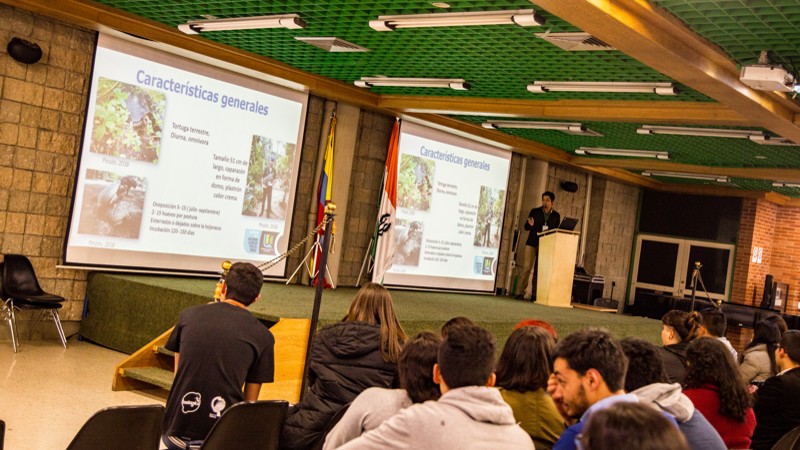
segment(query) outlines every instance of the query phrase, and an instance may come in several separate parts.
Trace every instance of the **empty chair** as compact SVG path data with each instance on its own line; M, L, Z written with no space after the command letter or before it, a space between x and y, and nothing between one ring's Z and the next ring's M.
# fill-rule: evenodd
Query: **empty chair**
M212 428L200 449L205 450L249 450L253 449L266 450L277 450L282 427L286 417L289 403L285 401L257 401L255 402L240 402L226 410Z
M160 445L160 432L165 410L162 405L146 405L142 406L116 406L103 409L94 414L82 427L66 450L93 450L104 449L127 450L158 450Z
M34 324L46 314L53 320L62 344L66 349L66 340L58 312L62 308L63 297L45 292L40 286L32 265L29 259L22 255L6 254L2 266L2 294L4 301L2 312L5 320L11 329L12 345L15 352L18 350L19 340L16 322L15 311L24 309L37 310L41 312Z

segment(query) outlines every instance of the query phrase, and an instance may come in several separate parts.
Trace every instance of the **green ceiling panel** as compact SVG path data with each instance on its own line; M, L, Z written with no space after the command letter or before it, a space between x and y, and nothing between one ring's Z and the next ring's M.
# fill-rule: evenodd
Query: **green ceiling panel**
M792 61L796 64L800 64L800 1L796 0L654 0L654 4L665 9L685 22L696 32L725 50L730 56L740 64L751 64L757 62L760 50L770 50L787 62Z
M618 51L598 52L568 52L534 36L545 31L580 31L558 18L540 11L547 19L546 27L520 27L511 25L412 29L381 33L369 28L368 21L383 15L518 9L530 9L534 6L529 1L452 1L450 10L435 9L429 2L411 1L368 1L300 0L280 2L267 2L256 0L182 1L146 0L99 0L104 4L172 26L209 14L222 18L297 12L309 25L303 30L268 29L205 33L203 37L281 61L306 71L350 83L363 76L464 78L473 86L470 91L436 90L435 95L546 100L575 99L651 100L670 101L710 101L707 97L683 87L679 96L660 96L649 94L565 93L531 94L526 89L527 84L536 80L571 81L631 81L666 82L670 79ZM329 53L296 40L296 36L336 36L371 50L365 53ZM431 89L373 88L376 93L431 94Z

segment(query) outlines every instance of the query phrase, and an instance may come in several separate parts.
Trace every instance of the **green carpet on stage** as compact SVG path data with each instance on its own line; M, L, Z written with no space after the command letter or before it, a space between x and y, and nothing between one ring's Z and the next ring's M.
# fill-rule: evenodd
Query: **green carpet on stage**
M134 352L174 324L181 310L192 305L205 303L212 300L216 279L93 273L90 277L87 293L88 313L82 321L80 333L83 337L105 346L128 353ZM392 289L392 294L398 316L406 332L411 335L423 330L436 330L449 319L456 316L466 316L492 331L498 339L498 347L502 346L516 323L523 319L530 318L545 320L553 324L561 337L576 330L592 326L608 328L618 337L635 336L660 344L661 322L652 319L568 308L554 308L501 296L402 290ZM263 285L261 300L251 306L251 311L262 320L274 322L281 318L310 318L312 313L315 289L311 287L270 282ZM358 288L340 287L323 291L320 315L320 325L325 325L342 319Z

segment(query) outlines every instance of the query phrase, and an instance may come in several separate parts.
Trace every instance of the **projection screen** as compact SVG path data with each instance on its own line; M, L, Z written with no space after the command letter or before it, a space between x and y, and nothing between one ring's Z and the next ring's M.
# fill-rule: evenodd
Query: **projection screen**
M292 216L308 94L282 87L116 37L99 34L95 57L83 139L65 251L66 264L198 272L219 272L221 260L243 260L260 264L286 250ZM286 267L283 262L264 273L269 276L283 276Z

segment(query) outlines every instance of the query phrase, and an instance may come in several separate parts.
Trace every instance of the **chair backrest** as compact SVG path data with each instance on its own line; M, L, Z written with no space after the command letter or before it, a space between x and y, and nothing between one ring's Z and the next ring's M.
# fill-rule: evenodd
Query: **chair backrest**
M110 448L117 450L158 450L160 443L160 432L165 410L162 405L144 405L142 406L116 406L103 409L94 414L83 426L69 445L67 450L92 450Z
M800 426L793 429L784 435L772 448L772 450L795 450L800 449Z
M213 426L203 444L200 450L248 450L252 449L267 450L277 450L281 431L288 412L288 401L269 401L242 402L235 404L225 411L217 422Z
M333 415L327 424L322 434L312 448L312 450L322 450L325 440L327 436L330 432L342 418L345 414L350 406L349 402Z
M3 287L5 295L12 297L16 294L38 295L43 292L39 284L32 265L29 259L25 255L11 254L4 255L3 282Z

